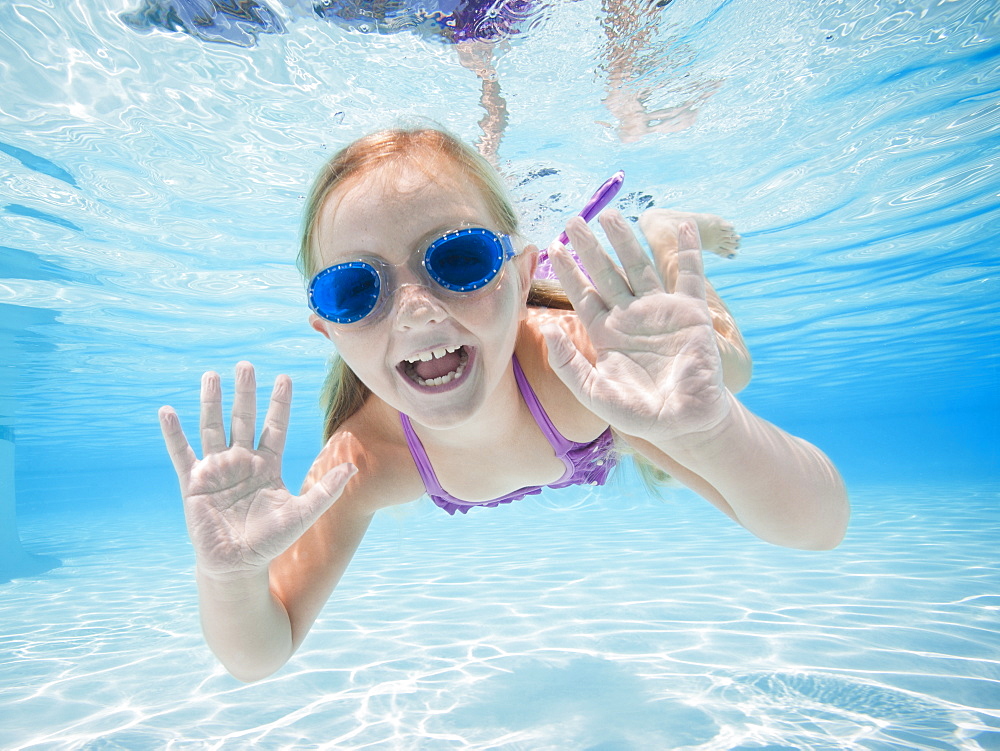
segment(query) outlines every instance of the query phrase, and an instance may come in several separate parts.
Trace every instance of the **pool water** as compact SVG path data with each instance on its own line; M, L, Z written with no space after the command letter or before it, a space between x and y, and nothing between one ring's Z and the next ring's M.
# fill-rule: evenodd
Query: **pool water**
M745 238L737 259L706 258L707 272L737 317L755 359L754 381L740 397L755 412L827 450L848 481L854 513L846 540L834 551L807 554L761 543L685 489L650 498L628 468L606 489L566 489L452 519L425 500L379 517L300 653L269 681L241 685L219 666L200 637L189 543L155 417L158 406L172 403L189 429L197 424L198 378L208 368L229 375L240 358L255 362L261 384L289 372L297 387L284 478L297 486L320 445L319 389L329 348L310 328L293 258L303 197L313 173L338 146L376 127L426 118L472 142L482 138L481 83L450 46L423 33L376 34L338 27L295 0L274 1L267 23L232 25L229 40L125 23L139 1L12 2L0 6L0 462L15 457L13 472L0 467L0 546L20 544L38 566L30 575L0 555L0 749L261 748L700 749L1000 749L1000 679L998 267L1000 129L998 11L989 0L800 2L677 0L637 23L594 0L538 4L494 61L508 116L496 156L533 241L547 243L595 187L619 167L628 174L618 205L630 217L650 205L723 213ZM661 130L637 136L624 127L623 100L660 114ZM622 67L624 38L639 49Z
M41 578L6 584L0 615L5 626L3 726L9 748L122 748L887 749L996 749L1000 743L996 534L1000 516L993 491L953 486L866 488L854 496L856 511L850 535L840 549L820 555L768 546L743 533L688 491L655 502L623 489L613 503L572 491L544 503L515 504L504 514L475 513L443 523L442 512L426 502L402 518L380 517L303 648L276 677L246 686L227 676L200 639L189 546L181 520L169 511L29 517L21 532L31 549L61 556L64 565Z

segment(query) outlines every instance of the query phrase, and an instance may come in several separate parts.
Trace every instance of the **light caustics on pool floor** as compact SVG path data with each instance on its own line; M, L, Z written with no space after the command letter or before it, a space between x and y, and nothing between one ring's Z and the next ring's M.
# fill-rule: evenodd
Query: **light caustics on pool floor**
M199 636L190 554L180 518L40 517L24 529L29 547L64 558L64 566L39 579L14 581L0 587L0 620L5 624L0 651L0 746L11 749L137 748L814 749L996 749L1000 743L1000 639L996 628L1000 591L994 548L999 496L984 489L856 490L854 524L842 548L821 554L790 551L759 543L684 490L661 506L652 501L591 504L584 495L559 494L455 520L424 508L400 518L381 516L300 653L272 679L247 687L224 674Z

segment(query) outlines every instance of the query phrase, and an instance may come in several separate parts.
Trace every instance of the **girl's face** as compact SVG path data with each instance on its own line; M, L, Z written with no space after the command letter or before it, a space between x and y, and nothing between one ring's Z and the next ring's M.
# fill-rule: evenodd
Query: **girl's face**
M443 293L413 271L428 243L443 233L463 226L482 227L501 234L478 188L466 178L452 176L446 168L433 178L413 165L391 166L349 181L331 193L318 212L314 243L318 269L372 255L396 267L393 274L394 288L379 315L355 324L335 324L313 315L310 324L333 342L344 361L376 396L420 424L433 428L455 427L473 418L494 392L509 366L520 322L526 312L526 296L533 268L534 254L523 252L506 264L498 279L481 291L465 295Z

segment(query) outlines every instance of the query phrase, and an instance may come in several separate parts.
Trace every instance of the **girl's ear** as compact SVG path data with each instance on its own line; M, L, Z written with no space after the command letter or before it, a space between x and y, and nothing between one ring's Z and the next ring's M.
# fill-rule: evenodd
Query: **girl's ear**
M311 314L309 320L310 326L318 332L328 339L331 339L330 334L327 328L327 322L315 314Z
M538 262L539 249L535 245L529 244L518 255L515 259L521 285L526 300Z

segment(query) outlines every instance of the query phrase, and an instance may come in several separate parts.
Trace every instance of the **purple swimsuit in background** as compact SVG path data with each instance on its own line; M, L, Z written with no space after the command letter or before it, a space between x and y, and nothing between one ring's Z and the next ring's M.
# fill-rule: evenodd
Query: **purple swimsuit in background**
M586 443L577 443L562 436L552 423L524 375L515 355L512 361L515 378L521 394L533 417L558 457L565 463L566 470L561 478L546 487L560 488L576 485L603 485L617 462L613 447L613 438L610 428L593 441ZM400 418L409 449L428 494L435 504L453 515L456 510L466 514L470 508L479 506L492 507L512 502L541 492L543 486L530 486L489 501L471 502L456 498L443 489L432 467L425 450L415 433L408 417L400 412Z
M292 18L308 16L323 18L345 28L366 33L391 34L408 30L427 39L449 44L477 41L493 44L516 36L535 21L537 0L319 0L291 2L284 0L285 12ZM232 44L247 48L256 46L259 34L280 34L285 32L282 15L269 6L267 0L139 0L139 7L118 14L124 23L141 33L156 27L171 32L182 32L207 42Z
M405 31L414 32L449 43L473 41L496 42L516 36L526 25L537 0L415 0L320 0L314 4L316 14L340 25L362 31L389 34Z

